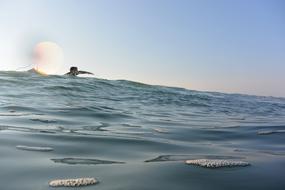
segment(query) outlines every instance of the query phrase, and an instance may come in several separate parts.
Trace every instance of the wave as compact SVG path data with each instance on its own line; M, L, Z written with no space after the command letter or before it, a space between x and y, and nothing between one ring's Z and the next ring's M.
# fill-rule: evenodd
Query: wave
M285 98L264 97L235 94L229 94L214 92L201 92L180 88L151 85L125 80L110 80L94 78L71 78L67 76L52 76L44 77L26 72L8 72L0 71L0 79L2 84L0 93L1 99L1 110L6 111L13 110L20 113L24 111L38 113L47 112L62 115L67 114L71 116L78 114L83 116L103 118L107 119L114 118L133 119L138 114L146 119L155 118L160 121L164 116L174 118L183 122L188 121L191 116L195 115L195 119L202 118L208 118L204 120L212 120L222 117L235 122L240 118L243 118L245 124L251 120L257 121L264 118L269 121L283 121L285 117Z

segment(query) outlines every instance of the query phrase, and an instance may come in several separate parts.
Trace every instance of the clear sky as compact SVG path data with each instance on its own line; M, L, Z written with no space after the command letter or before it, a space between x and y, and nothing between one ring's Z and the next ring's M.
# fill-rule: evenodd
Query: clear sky
M70 66L77 66L81 69L94 72L97 77L109 79L124 79L153 84L184 87L188 89L266 95L281 96L285 97L285 0L279 0L0 0L0 70L14 70L19 67L29 65L30 61L29 57L35 44L42 41L52 41L60 45L64 52L65 62L59 74L68 70Z

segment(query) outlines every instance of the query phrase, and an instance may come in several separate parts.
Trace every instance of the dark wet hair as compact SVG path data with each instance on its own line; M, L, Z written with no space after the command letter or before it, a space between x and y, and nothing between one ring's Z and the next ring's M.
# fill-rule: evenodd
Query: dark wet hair
M71 66L70 71L77 71L79 69L76 67L72 67Z

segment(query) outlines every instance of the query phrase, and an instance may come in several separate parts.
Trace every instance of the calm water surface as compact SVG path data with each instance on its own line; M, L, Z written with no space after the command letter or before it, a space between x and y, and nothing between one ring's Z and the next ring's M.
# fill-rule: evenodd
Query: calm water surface
M285 190L285 99L278 98L192 91L179 88L173 88L147 85L123 80L117 81L112 81L93 78L78 78L63 76L55 76L43 77L23 72L0 72L0 185L2 190L40 190L55 189L48 186L50 180L60 178L95 177L101 182L97 185L84 187L79 189L122 190L172 189L179 190L186 190L255 189L259 190L264 189ZM188 159L199 159L201 158L239 160L250 162L251 166L243 167L211 169L188 165L183 162ZM23 150L16 147L20 145L38 147L50 147L54 151L45 151Z

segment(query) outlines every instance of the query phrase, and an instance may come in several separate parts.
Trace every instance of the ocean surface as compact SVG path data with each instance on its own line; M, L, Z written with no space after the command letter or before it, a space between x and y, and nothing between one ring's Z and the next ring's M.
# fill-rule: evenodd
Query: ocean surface
M0 74L0 190L39 190L56 189L49 186L49 181L57 179L88 177L93 177L99 180L99 184L77 188L58 188L63 189L138 190L218 190L225 189L236 190L240 189L263 190L285 190L285 98L251 96L236 94L227 94L212 92L202 92L170 87L154 86L123 80L112 81L94 78L59 76L51 76L45 77L26 72L2 72ZM248 162L250 166L242 167L208 168L185 164L185 161L191 159L217 159L236 160Z

